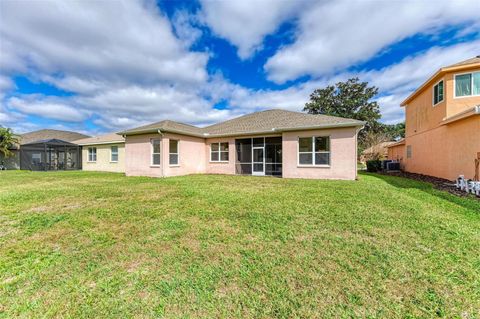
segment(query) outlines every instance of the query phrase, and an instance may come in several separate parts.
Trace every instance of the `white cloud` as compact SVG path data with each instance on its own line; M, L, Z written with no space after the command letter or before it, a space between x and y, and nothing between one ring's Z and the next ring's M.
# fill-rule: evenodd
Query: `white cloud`
M1 67L10 70L31 66L38 72L67 74L73 76L95 80L101 78L118 80L127 78L131 81L146 82L165 82L198 83L206 80L207 76L205 68L208 57L205 53L188 52L180 41L174 36L169 21L153 6L140 1L128 1L91 1L87 2L77 1L4 1L0 2L0 33L2 44L2 52Z
M467 0L451 1L447 0L431 1L358 1L341 0L335 1L318 2L311 10L303 11L299 18L298 34L294 43L282 48L266 62L265 67L270 80L280 83L305 75L322 76L344 69L356 63L365 61L377 54L387 46L413 35L420 33L426 34L435 32L446 26L477 21L480 10L480 2L476 0Z
M172 24L174 28L176 34L182 41L187 48L194 44L202 35L202 31L198 28L193 25L199 24L198 17L184 10L180 10L175 12L172 19Z
M231 1L220 1L202 0L202 17L215 34L222 38L226 39L238 48L238 54L240 58L245 59L251 56L261 45L265 36L274 32L279 26L283 22L290 18L303 7L307 6L305 0L286 0L282 1L274 0L265 0L259 1L253 0Z
M440 68L472 57L478 54L478 48L480 48L480 40L471 42L458 44L447 47L433 47L422 53L412 57L408 57L387 67L377 70L366 70L354 73L348 72L342 72L332 76L326 76L280 90L253 90L229 83L221 78L217 78L212 84L217 90L218 94L228 99L231 105L244 112L255 110L271 108L282 108L301 112L311 93L316 89L355 77L379 88L379 95L376 99L379 103L382 115L382 122L390 124L404 121L404 109L400 107L400 103L417 88Z
M70 122L78 122L84 120L88 116L86 112L75 107L64 103L60 98L49 98L36 94L20 97L12 97L7 100L7 104L9 108L26 114L35 115L58 120Z
M379 13L371 14L372 21L365 21L356 2L350 2L352 9L336 2L252 1L240 2L202 2L202 17L215 33L237 45L241 58L247 58L260 49L265 36L275 31L281 23L293 17L298 17L300 22L296 42L280 49L267 65L270 76L279 82L306 73L314 75L313 80L280 90L266 89L250 89L230 82L219 74L208 76L206 66L209 54L189 51L190 47L203 35L196 27L198 16L192 16L184 11L177 12L170 23L153 2L131 1L58 2L26 2L0 1L0 69L0 124L8 124L21 131L37 126L24 121L27 114L68 122L69 129L82 130L82 122L88 119L101 127L97 133L106 130L115 131L167 118L198 125L210 124L249 112L271 108L281 108L300 111L313 90L356 75L380 88L382 94L379 98L386 123L403 120L403 112L398 103L440 66L462 60L478 54L479 41L446 48L433 48L424 54L408 58L382 70L367 70L352 74L342 69L355 61L367 59L386 44L418 31L419 23L429 30L449 22L463 21L469 16L460 9L445 10L449 15L438 13L437 18L428 18L429 23L395 18L385 31L377 30L380 16L396 10L383 8L380 3ZM2 94L14 90L14 83L8 78L14 74L22 74L75 94L67 97L48 97L36 94L11 97ZM293 60L287 61L281 66L272 63L285 52L290 52ZM222 101L230 107L221 111L212 107ZM302 42L312 39L305 50L301 48ZM365 23L362 31L353 30L360 23ZM331 8L323 13L318 11L321 6ZM380 2L366 2L365 6L369 7ZM401 7L401 2L394 2L393 7ZM344 18L335 22L335 16ZM345 49L340 52L335 45Z
M470 42L462 43L446 47L433 47L419 55L405 58L400 62L384 68L380 70L365 71L358 74L384 91L403 92L412 90L416 88L424 82L440 68L446 66L471 58L479 54L480 40Z

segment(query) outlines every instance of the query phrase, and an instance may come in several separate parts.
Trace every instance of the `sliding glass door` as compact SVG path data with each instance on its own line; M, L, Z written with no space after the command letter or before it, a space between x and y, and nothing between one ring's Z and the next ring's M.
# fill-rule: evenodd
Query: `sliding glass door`
M252 173L252 175L256 175L260 176L265 175L265 164L264 151L264 147L253 147L252 151L253 151Z
M282 139L279 135L278 137L269 137L236 139L236 173L244 175L259 175L282 176Z

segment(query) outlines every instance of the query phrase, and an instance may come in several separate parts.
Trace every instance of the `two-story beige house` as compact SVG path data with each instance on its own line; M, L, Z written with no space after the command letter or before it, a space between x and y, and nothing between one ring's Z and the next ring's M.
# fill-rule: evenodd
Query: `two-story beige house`
M460 175L465 175L466 178L474 178L476 171L475 160L480 158L480 55L456 64L441 68L414 92L402 102L401 106L405 107L406 119L406 130L405 139L395 144L389 146L389 159L400 161L405 171L454 180Z

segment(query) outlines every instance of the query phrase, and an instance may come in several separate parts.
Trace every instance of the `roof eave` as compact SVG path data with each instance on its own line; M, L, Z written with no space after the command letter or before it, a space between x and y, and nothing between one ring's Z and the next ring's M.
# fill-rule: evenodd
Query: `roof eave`
M126 136L146 134L153 133L158 133L158 131L178 134L196 137L205 138L229 137L234 136L258 135L259 134L272 134L279 133L285 131L297 131L308 130L323 129L334 128L357 127L362 127L367 123L363 121L355 121L357 122L341 123L336 123L326 124L311 126L303 126L280 128L273 128L270 130L253 131L243 132L237 132L216 134L208 133L194 133L171 129L158 128L141 130L118 132L117 134Z
M178 130L161 128L156 128L152 129L138 130L130 131L118 132L117 134L125 136L138 135L153 133L158 133L158 131L172 133L196 137L204 137L204 135L195 133L187 132Z
M89 143L82 142L82 143L73 142L73 143L81 146L92 145L97 145L110 144L114 144L125 143L125 141L123 140L120 140L116 141L107 141L99 142L101 141Z
M480 115L480 105L478 105L468 110L457 114L451 117L443 119L443 122L442 120L441 125L445 125L461 120L472 117L473 116Z
M253 131L243 132L237 132L222 134L212 134L204 135L205 138L232 137L230 136L243 136L265 134L272 134L290 131L299 131L310 130L323 129L336 128L357 127L362 127L367 123L362 121L350 123L344 123L328 124L311 126L297 127L275 128L270 129L272 130Z

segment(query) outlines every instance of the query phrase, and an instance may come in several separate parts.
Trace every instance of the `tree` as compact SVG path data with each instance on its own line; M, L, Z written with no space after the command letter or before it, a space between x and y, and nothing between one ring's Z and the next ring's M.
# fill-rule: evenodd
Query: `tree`
M305 103L304 111L313 114L323 114L342 117L351 118L367 122L365 126L365 131L371 130L378 126L378 121L381 117L379 106L377 102L371 100L378 94L378 89L374 86L369 87L367 82L360 82L358 78L352 78L344 82L339 82L332 86L328 86L322 89L316 89L310 96L310 102Z
M398 140L405 137L405 121L400 123L388 125L386 124L380 124L380 130L387 134L387 136L389 136L391 140Z
M18 139L13 133L11 129L9 128L0 127L0 152L4 157L8 157L13 155L14 154L10 150L15 144L19 143Z
M363 144L364 150L362 155L363 155L365 161L374 160L380 160L384 159L385 153L385 148L383 143L391 141L391 137L385 132L376 132L372 130L365 133L363 140Z

